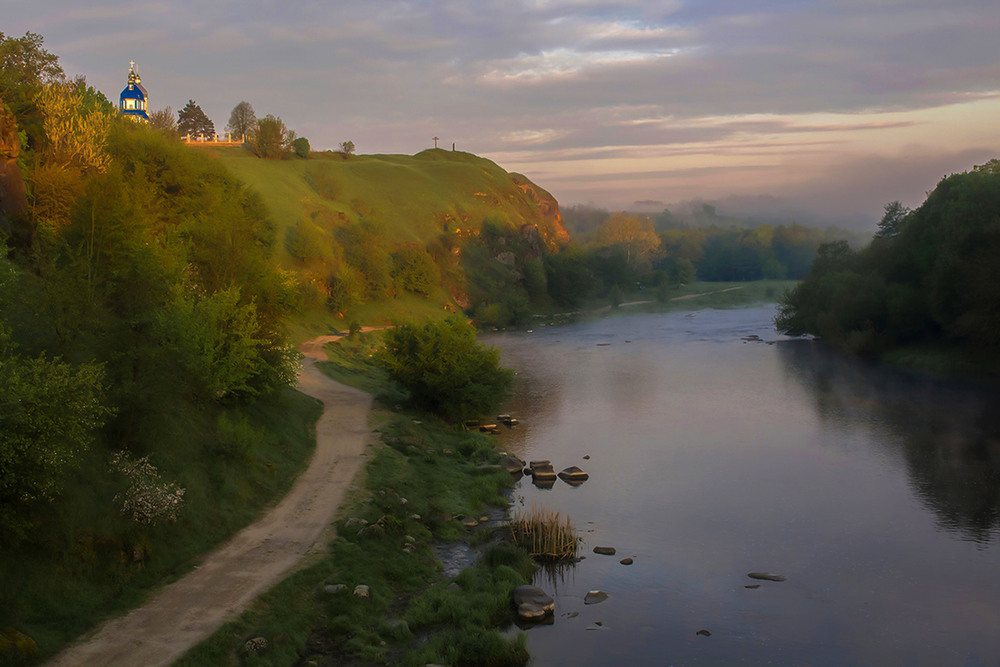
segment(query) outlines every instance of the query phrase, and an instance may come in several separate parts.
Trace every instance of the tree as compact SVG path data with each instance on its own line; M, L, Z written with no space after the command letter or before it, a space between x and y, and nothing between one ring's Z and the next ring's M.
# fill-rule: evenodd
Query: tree
M624 250L626 263L631 268L635 266L643 255L651 253L660 247L660 239L653 229L652 222L647 219L643 220L619 211L611 215L596 231L595 241L598 246L605 247L616 246Z
M879 238L891 238L897 236L901 230L904 223L911 210L907 207L897 200L889 203L884 206L884 214L878 225L878 229L875 236Z
M308 140L304 137L298 137L290 142L292 152L298 157L305 159L309 157L310 151L310 145Z
M269 159L281 159L284 155L288 138L288 130L281 119L269 114L262 119L257 119L250 143L252 149L258 157Z
M59 166L75 165L103 172L110 163L110 157L105 149L106 136L114 111L103 95L99 97L82 81L75 84L56 83L44 86L39 93L38 102L42 109L45 120L44 125L47 138L47 154Z
M25 132L31 147L43 138L42 115L36 101L37 96L43 85L63 80L64 74L57 57L42 48L43 38L39 34L28 32L21 38L9 38L0 31L0 100L14 115L21 130Z
M110 412L103 404L103 370L96 364L76 366L43 358L26 358L17 354L5 325L0 324L0 529L20 533L28 525L24 509L31 504L54 499L60 492L64 473L92 442L92 434L104 421Z
M500 364L500 354L498 348L485 346L476 341L475 330L460 316L451 316L442 321L421 324L402 324L385 332L385 348L379 352L378 359L393 379L409 392L411 403L448 419L457 419L488 414L495 411L510 394L514 373Z
M233 286L207 296L196 294L191 290L175 289L172 300L159 314L156 328L170 354L187 373L193 393L206 400L220 400L230 397L241 397L253 393L251 382L263 369L262 347L267 341L258 337L260 329L255 303L240 303L240 288Z
M173 115L172 108L168 106L163 109L157 110L149 113L149 127L159 130L170 136L174 136L178 135L178 127Z
M339 151L345 158L351 155L355 152L355 145L353 141L347 140L349 141L342 142L339 146Z
M178 112L178 130L182 135L214 137L215 133L214 124L193 100L189 100L187 104L182 110Z
M245 138L251 135L256 125L257 119L253 107L247 101L241 101L233 108L226 128L228 132L238 137Z
M436 287L440 279L440 270L424 246L415 243L392 254L392 268L391 273L398 291L403 291L427 296Z

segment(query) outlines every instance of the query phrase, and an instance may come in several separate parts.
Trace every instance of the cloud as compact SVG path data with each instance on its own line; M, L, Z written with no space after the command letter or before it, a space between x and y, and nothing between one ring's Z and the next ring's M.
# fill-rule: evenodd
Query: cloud
M604 51L582 51L561 48L550 51L544 51L536 55L526 55L492 63L493 69L480 77L480 81L486 84L496 84L505 85L515 83L543 84L553 79L572 78L589 70L625 66L632 64L653 61L675 55L677 51L650 51L628 50Z
M521 130L509 133L500 138L502 141L510 143L525 144L525 145L549 143L554 139L566 136L570 133L566 130L548 129L540 130Z
M5 3L4 33L40 31L69 74L81 73L112 98L123 87L129 59L137 60L154 105L179 107L194 98L220 127L237 101L248 100L261 113L275 113L321 150L351 138L362 152L415 152L432 145L431 136L498 160L504 168L521 171L565 201L679 200L755 193L794 198L795 193L838 211L855 208L853 187L867 199L891 201L895 180L866 170L868 164L899 170L900 178L925 179L907 161L922 161L932 172L956 165L959 155L984 161L1000 142L1000 59L995 36L1000 30L1000 8L994 0L817 0L807 3L778 0L670 0L642 2L609 0L394 0L341 0L335 3L221 2L130 3L106 0L85 9L68 0L50 0L44 3ZM868 174L863 183L850 179L851 173Z

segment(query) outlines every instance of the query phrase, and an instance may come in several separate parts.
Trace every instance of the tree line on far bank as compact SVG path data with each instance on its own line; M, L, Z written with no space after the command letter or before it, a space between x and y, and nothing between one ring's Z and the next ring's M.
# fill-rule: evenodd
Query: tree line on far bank
M813 333L841 348L860 355L877 355L906 346L933 346L974 352L979 365L994 365L1000 346L1000 217L1000 160L994 159L971 170L943 178L919 208L909 211L896 202L887 205L877 233L867 246L857 251L842 242L823 244L806 279L784 299L776 322L780 331L793 334Z

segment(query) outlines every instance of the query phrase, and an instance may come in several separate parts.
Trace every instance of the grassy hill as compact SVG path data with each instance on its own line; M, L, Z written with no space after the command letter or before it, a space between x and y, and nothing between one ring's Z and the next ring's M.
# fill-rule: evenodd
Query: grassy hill
M443 233L458 233L469 228L477 232L484 220L491 219L515 229L527 224L538 225L547 244L555 245L568 239L557 204L550 194L518 174L509 173L491 161L465 152L430 149L414 155L362 155L346 158L334 153L314 154L310 160L262 161L243 149L217 149L217 155L232 173L258 191L263 197L281 234L297 223L311 223L325 230L365 219L380 222L395 241L426 243ZM285 251L283 259L291 259Z
M314 153L309 160L260 160L243 149L209 149L233 174L262 196L278 235L275 262L293 278L303 314L298 323L328 321L331 316L342 323L383 321L399 314L423 315L468 306L469 285L486 266L463 258L470 242L476 243L486 221L493 232L509 235L520 264L534 254L556 250L570 240L553 196L518 173L509 173L491 161L468 153L433 148L414 155L363 155L346 157L338 153ZM413 287L422 280L413 271L423 272L430 287ZM403 277L403 264L410 266L409 278Z

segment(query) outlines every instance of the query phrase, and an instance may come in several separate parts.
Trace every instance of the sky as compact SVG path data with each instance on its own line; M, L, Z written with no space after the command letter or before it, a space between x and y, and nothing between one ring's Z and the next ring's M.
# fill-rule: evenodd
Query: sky
M682 210L693 202L715 203L725 213L862 229L873 228L890 200L916 207L941 178L1000 156L1000 4L995 0L579 0L525 0L149 1L0 0L0 30L11 37L38 32L70 76L81 74L116 103L133 59L154 108L180 109L193 98L223 132L233 106L248 100L258 115L275 114L316 150L335 149L341 141L353 140L359 153L415 153L438 144L482 155L548 189L562 205L591 204L612 209Z

